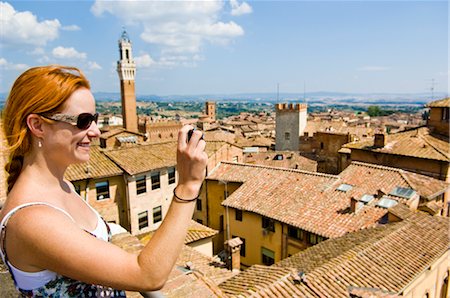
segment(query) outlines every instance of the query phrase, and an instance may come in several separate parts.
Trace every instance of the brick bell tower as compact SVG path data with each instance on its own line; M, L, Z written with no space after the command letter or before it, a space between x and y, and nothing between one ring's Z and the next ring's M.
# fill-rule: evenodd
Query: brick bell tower
M120 59L117 63L117 70L120 79L121 97L122 107L123 125L126 130L134 132L138 132L138 123L136 106L135 83L136 65L133 59L132 52L132 45L130 40L126 31L124 30L118 42L119 46Z

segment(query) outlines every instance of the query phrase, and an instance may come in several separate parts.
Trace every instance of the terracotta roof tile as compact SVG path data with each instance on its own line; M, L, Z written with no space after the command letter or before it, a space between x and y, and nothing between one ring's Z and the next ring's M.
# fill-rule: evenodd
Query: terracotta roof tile
M74 164L70 165L66 171L65 176L68 180L73 181L81 180L91 178L111 177L112 176L122 175L123 171L112 161L105 155L103 150L98 146L91 146L90 158L88 162L79 164Z
M185 240L184 239L184 244L187 244L192 243L199 240L204 239L215 236L219 232L216 230L212 229L193 220L191 220L190 223ZM154 233L154 231L140 235L138 235L138 237L143 244L147 244L149 240L150 240Z
M418 212L401 222L348 234L343 237L325 241L278 263L274 266L294 268L305 273L308 286L313 289L320 289L324 296L330 297L337 293L342 297L347 297L348 286L376 288L394 293L398 293L424 270L444 254L448 248L449 242L448 235L449 219L445 218L428 216L421 212ZM329 275L325 278L321 277L324 271Z
M245 163L256 164L274 167L280 167L293 168L297 167L299 169L316 172L317 168L317 161L300 155L296 152L292 151L274 151L276 152L271 152L251 153L245 157ZM281 155L283 159L279 160L274 158L278 155Z
M354 161L343 171L339 175L344 183L357 186L353 188L348 193L357 198L361 197L364 194L376 194L377 189L383 188L388 194L397 186L414 189L416 191L422 196L426 198L432 198L439 194L441 194L449 188L449 184L443 181L423 175L396 168L360 162Z
M186 244L188 244L199 240L204 239L211 237L212 237L218 234L218 231L210 228L195 221L191 220L190 226L189 226L186 238L184 242Z
M105 154L125 171L129 174L132 175L176 165L176 156L177 142L165 142L161 143L146 144L130 147L121 148L105 151ZM212 142L207 142L205 151L209 157L222 147L229 143L223 142L218 142L210 141Z
M450 97L449 97L433 101L425 105L428 107L450 107Z
M358 142L354 142L346 144L342 147L353 149L360 149L383 153L417 157L427 159L446 161L450 161L450 156L449 139L440 135L431 134L427 126L407 131L386 135L386 145L380 149L373 146L374 145L373 138L371 140Z
M363 230L337 238L327 240L283 260L271 266L254 265L245 271L221 284L220 288L231 297L265 297L267 293L269 297L347 297L350 292L361 297L395 297L402 294L402 290L437 260L447 251L449 243L448 234L450 219L446 218L429 216L421 212L417 212L404 221ZM294 281L293 276L299 276Z
M172 269L167 282L161 291L166 297L224 297L225 295L217 285L236 274L231 271L226 269L223 263L217 262L212 258L204 255L185 245L182 250L176 262L176 266ZM113 236L112 242L128 252L138 254L144 246L137 238L128 233L122 233ZM191 270L184 268L187 262L191 262ZM127 297L136 295L136 292L127 292Z
M449 187L446 183L426 176L409 173L403 170L358 162L354 162L338 176L317 173L283 168L278 168L244 164L223 162L215 168L207 178L209 180L217 180L244 183L224 201L222 205L259 214L302 229L328 238L341 236L347 233L374 226L389 211L376 205L382 199L377 197L356 212L350 212L350 201L352 197L359 199L364 195L376 195L379 189L386 188L388 194L396 187L412 188L419 193L425 193L438 192ZM404 177L410 175L421 181L426 181L426 188L419 184L412 185ZM353 187L345 193L337 189L342 184L349 184ZM384 197L402 203L408 203L407 199L391 196Z
M168 142L166 143L162 143L136 146L132 147L128 147L105 151L105 154L125 171L129 174L133 175L153 170L176 165L176 142Z

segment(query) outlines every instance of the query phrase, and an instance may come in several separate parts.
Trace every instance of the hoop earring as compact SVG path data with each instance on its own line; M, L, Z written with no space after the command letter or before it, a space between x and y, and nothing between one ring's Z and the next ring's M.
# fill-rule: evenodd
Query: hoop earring
M38 143L38 147L41 148L42 148L42 143L39 139Z

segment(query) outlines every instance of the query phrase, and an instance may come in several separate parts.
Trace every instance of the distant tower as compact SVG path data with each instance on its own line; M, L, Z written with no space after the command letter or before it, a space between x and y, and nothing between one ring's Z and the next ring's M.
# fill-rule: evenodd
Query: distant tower
M117 70L120 80L121 93L122 111L124 128L130 131L138 132L138 124L136 106L135 83L136 66L132 54L132 47L131 42L126 31L124 30L119 41L118 40L119 47L120 59L117 63Z
M285 103L283 104L275 104L276 114L276 142L275 149L282 151L286 150L293 151L299 151L299 137L302 136L306 127L307 119L307 104L289 104Z
M205 104L205 113L211 121L215 121L216 119L216 103L211 101L207 101Z

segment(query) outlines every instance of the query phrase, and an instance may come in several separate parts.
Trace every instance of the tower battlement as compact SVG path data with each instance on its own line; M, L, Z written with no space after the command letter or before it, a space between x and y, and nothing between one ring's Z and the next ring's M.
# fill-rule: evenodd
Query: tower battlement
M275 105L275 109L280 112L287 111L302 111L307 109L307 104L303 103L298 104L286 103L279 103Z

